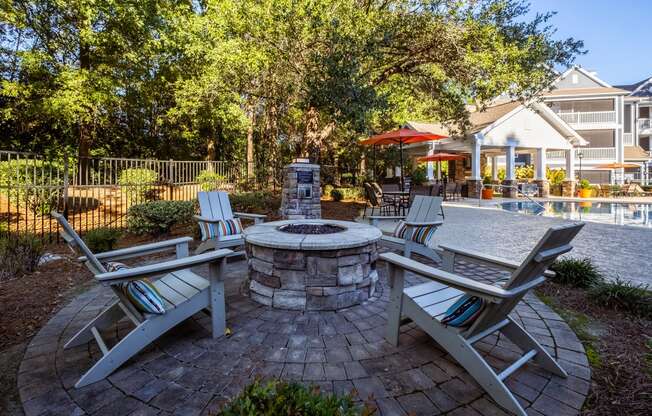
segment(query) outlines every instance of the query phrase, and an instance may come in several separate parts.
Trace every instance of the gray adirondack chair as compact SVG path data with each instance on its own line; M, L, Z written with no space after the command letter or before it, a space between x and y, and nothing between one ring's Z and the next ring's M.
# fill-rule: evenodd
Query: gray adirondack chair
M442 225L445 218L442 205L443 198L420 195L416 195L412 203L406 216L370 216L369 218L372 225L378 226L379 220L404 220L407 227L405 239L398 238L393 236L383 235L381 241L387 246L394 249L403 250L403 255L409 258L413 252L432 259L438 262L441 261L440 255L431 247L415 242L410 238L417 227L424 226L438 226Z
M97 254L92 253L83 241L61 214L53 212L52 216L59 222L63 239L74 249L78 249L84 256L80 258L94 275L98 282L112 289L117 299L85 326L64 345L65 349L85 344L94 339L99 347L103 355L79 380L74 386L78 388L97 382L105 378L125 362L176 325L199 312L210 307L212 318L212 337L216 338L224 335L226 327L226 314L222 274L226 265L226 259L233 251L226 249L218 250L200 255L188 256L188 242L193 240L189 237L160 242ZM133 280L164 275L153 283L163 298L165 309L164 314L150 314L139 312L117 285ZM164 251L175 248L177 259L148 265L108 272L101 261L115 261ZM133 324L135 328L109 349L100 332L109 329L113 324L127 317ZM209 276L208 280L192 272L190 268L205 264L209 265Z
M526 412L504 383L505 379L532 359L545 369L561 377L566 377L567 373L533 337L508 315L528 291L544 282L547 269L558 256L571 250L570 243L583 226L582 222L550 228L524 261L519 265L512 262L453 247L444 247L444 270L427 266L394 253L386 253L379 256L389 264L390 298L386 339L393 345L397 345L402 317L406 317L417 324L466 369L469 374L486 390L499 405L518 415L525 416ZM498 330L525 353L516 361L497 374L479 352L472 345ZM503 269L512 271L510 279L502 287L479 282L453 273L453 263L458 256ZM440 322L447 310L465 293L482 298L488 303L469 327L457 327L447 326ZM404 271L409 271L433 281L404 288Z
M219 191L213 191L211 192L198 192L198 198L201 214L194 217L197 222L206 224L215 224L222 220L230 220L236 218L248 219L253 220L255 224L264 222L266 215L235 212L232 211L227 192ZM204 239L196 250L196 254L202 253L208 250L229 247L236 247L244 244L244 240L242 234L233 235Z

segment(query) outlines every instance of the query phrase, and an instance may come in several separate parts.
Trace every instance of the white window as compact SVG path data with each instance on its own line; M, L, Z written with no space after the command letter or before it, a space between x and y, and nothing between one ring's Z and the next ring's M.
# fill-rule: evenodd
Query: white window
M573 75L572 73L572 76L571 80L572 84L578 84L579 80L578 74L574 73Z

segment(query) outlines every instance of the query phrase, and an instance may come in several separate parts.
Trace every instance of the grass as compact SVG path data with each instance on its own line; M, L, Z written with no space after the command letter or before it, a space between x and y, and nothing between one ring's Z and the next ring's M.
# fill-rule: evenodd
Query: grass
M569 326L575 333L583 345L589 362L592 367L598 368L602 366L602 359L596 345L597 338L590 333L589 329L591 319L585 314L562 307L553 297L542 294L537 294L540 300L556 312Z

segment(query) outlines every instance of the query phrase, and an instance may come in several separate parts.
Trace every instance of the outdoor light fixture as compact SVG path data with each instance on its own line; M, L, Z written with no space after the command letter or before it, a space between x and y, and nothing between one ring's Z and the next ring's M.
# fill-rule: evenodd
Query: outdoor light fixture
M578 152L577 156L579 160L579 179L582 180L582 160L584 156L582 152L580 152L582 151Z

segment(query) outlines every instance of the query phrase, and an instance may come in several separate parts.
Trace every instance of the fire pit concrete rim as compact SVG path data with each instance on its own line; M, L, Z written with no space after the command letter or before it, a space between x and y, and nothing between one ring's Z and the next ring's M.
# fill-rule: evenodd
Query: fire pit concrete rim
M355 222L331 220L305 219L307 220L290 220L270 222L252 226L245 229L243 233L247 243L270 248L294 250L336 250L363 246L380 240L382 233L378 228ZM298 223L313 224L328 224L343 227L343 231L330 234L294 234L281 231L278 228L285 225Z

